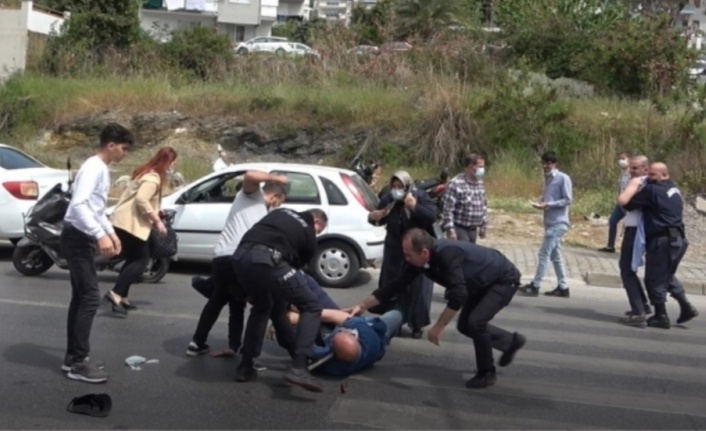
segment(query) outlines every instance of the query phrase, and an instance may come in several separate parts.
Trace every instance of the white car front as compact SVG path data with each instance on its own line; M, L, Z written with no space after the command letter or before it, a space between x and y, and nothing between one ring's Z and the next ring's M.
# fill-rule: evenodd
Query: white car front
M10 240L16 242L24 236L24 216L30 208L36 204L37 200L58 183L62 183L66 187L68 180L68 171L61 170L48 167L29 155L11 146L0 144L0 209L0 239Z
M323 166L280 163L253 163L233 165L223 170L209 174L162 198L162 208L176 210L174 227L179 237L179 250L177 258L181 260L210 261L213 257L213 248L224 226L233 200L246 170L257 170L287 175L289 182L289 192L284 207L302 211L313 208L320 208L326 212L329 218L329 226L318 238L319 248L310 266L311 273L323 286L347 287L354 281L360 268L369 266L375 261L381 259L386 230L382 227L371 226L367 221L368 212L377 206L377 196L357 174L347 170Z

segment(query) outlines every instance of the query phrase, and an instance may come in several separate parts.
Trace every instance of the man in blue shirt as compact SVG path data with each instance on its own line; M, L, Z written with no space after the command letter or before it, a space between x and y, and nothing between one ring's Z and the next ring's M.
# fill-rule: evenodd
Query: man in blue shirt
M332 358L316 368L319 372L338 377L344 377L368 369L383 357L391 338L398 333L402 325L403 319L402 313L398 310L391 310L378 317L351 317L348 313L337 310L324 310L322 314L322 322L337 324L336 328L323 339L323 345L314 346L312 358L316 361L333 354Z
M545 178L543 197L541 202L531 204L534 208L544 211L544 218L545 236L538 254L538 266L533 280L528 284L520 287L519 291L526 296L538 296L541 282L546 273L548 262L551 258L558 281L557 287L553 290L545 293L545 295L558 297L569 298L570 294L567 282L566 271L562 251L562 239L570 226L569 210L572 200L572 183L570 177L557 169L557 156L555 152L549 151L542 155L541 159Z

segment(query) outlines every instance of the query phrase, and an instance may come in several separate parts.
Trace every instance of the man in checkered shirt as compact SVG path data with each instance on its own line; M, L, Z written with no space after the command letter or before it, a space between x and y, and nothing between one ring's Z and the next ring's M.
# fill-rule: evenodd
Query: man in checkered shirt
M448 239L468 241L476 244L477 237L485 238L487 225L487 200L483 180L485 172L485 161L479 154L471 154L465 161L464 173L457 176L451 181L444 195L442 228Z

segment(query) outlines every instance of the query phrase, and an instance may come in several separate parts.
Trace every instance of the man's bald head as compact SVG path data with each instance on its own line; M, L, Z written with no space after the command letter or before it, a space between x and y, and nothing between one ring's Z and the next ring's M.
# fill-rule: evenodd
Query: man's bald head
M360 356L361 350L360 344L355 336L349 333L341 331L334 334L331 343L336 358L345 362L354 362Z
M631 158L629 162L629 170L631 178L641 177L647 175L649 167L649 160L646 156L642 155L638 155Z
M665 181L669 179L669 172L668 167L663 162L657 162L650 165L648 173L648 177L651 182L660 182Z

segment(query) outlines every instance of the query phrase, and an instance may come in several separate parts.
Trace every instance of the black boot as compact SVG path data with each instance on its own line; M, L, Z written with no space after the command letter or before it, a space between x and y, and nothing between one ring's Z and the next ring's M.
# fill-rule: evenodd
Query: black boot
M686 297L685 293L678 295L672 297L679 303L680 309L680 315L678 319L677 318L677 323L680 324L687 322L695 317L699 316L698 310L690 303Z
M465 386L470 389L482 389L494 385L497 379L495 370L483 372L477 372L475 376L466 382Z
M665 329L670 329L671 324L668 316L666 312L666 307L664 303L660 304L654 304L655 314L647 320L647 324L649 327L653 327Z

